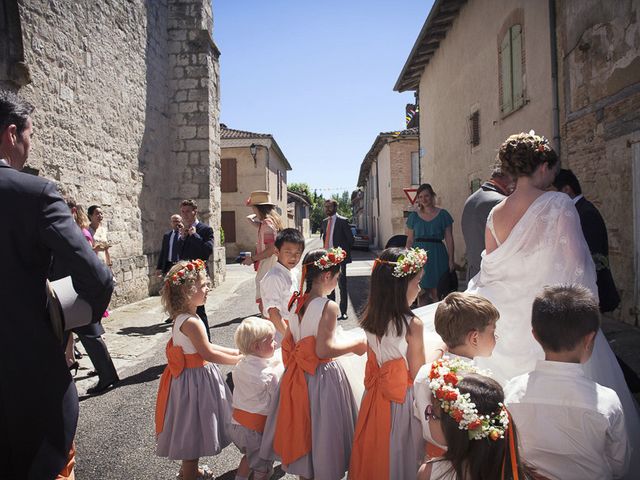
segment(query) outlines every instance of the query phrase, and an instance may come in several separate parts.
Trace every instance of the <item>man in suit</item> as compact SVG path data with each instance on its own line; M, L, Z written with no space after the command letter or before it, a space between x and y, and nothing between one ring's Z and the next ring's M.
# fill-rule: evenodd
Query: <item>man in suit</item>
M200 259L207 263L213 251L213 230L210 226L198 221L197 216L197 203L193 200L182 200L180 210L183 222L178 241L178 260L189 260ZM210 341L210 333L208 319L206 314L205 305L198 306L197 313L205 325L207 335Z
M341 263L340 275L338 284L340 292L340 307L341 315L338 319L348 319L347 313L348 299L346 265L352 262L351 255L351 251L354 241L353 233L347 219L337 214L337 209L338 205L335 199L325 201L324 207L327 218L324 219L321 228L321 237L323 241L323 248L327 249L336 247L340 247L347 252L347 257L345 261ZM335 302L335 290L328 297Z
M609 312L614 310L618 307L620 300L609 266L608 252L608 236L605 223L597 208L583 196L580 184L574 173L567 169L561 169L553 183L556 190L566 193L573 200L579 215L582 230L596 267L598 292L601 312Z
M98 322L108 305L113 288L112 274L93 251L72 218L68 208L52 182L21 172L28 157L32 127L30 115L34 109L17 95L0 89L0 213L4 223L0 233L0 264L4 267L0 279L0 418L0 477L12 479L54 479L68 464L78 416L77 392L65 360L62 346L53 333L47 312L46 279L52 255L70 266L73 285L77 293L92 306L92 322Z
M164 276L178 260L178 242L181 228L183 228L181 215L175 214L171 216L171 223L172 229L163 235L161 250L158 260L156 272L157 276Z
M490 178L478 190L468 197L464 206L461 221L461 226L466 248L467 264L467 282L480 271L481 255L485 248L485 231L487 218L492 208L506 197L512 193L514 188L513 178L501 170L499 166L495 166Z

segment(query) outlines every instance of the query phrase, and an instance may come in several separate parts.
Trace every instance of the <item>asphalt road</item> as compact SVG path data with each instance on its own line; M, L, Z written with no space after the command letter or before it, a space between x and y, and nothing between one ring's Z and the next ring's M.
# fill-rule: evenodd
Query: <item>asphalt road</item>
M156 396L159 380L166 362L164 351L165 341L160 341L149 358L129 368L120 371L121 382L118 387L100 396L82 399L80 405L80 416L76 439L77 457L76 476L78 480L173 479L178 471L179 463L155 456L154 416ZM240 284L233 295L222 302L208 317L212 328L212 342L233 347L233 332L243 318L257 313L254 297L254 282L250 280ZM367 296L368 282L373 256L367 252L354 252L354 263L348 266L349 306L349 320L339 322L345 329L356 325L356 312L362 308ZM217 456L202 458L201 463L208 464L219 479L233 480L241 456L235 446L231 445ZM163 314L156 325L149 327L149 335L164 335L168 340L168 328L163 328ZM295 479L277 469L273 478ZM144 335L140 335L139 341L146 341ZM230 367L221 367L225 374Z

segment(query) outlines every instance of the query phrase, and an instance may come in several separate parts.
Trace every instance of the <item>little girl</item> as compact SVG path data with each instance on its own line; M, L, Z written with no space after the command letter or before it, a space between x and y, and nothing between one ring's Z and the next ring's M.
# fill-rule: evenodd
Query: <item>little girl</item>
M206 466L202 469L197 468L199 457L216 455L230 443L228 428L231 420L231 394L217 366L210 362L232 365L236 364L241 357L238 351L209 343L203 323L196 314L197 307L204 304L209 290L209 282L203 261L198 259L193 261L181 261L172 267L165 278L162 294L162 304L173 320L172 337L166 347L168 364L161 378L156 408L157 455L175 460L183 460L179 477L188 480L215 478Z
M448 446L447 451L442 457L429 460L420 470L419 480L481 480L486 479L519 480L543 478L535 475L535 471L521 461L518 454L518 439L515 425L503 404L504 394L499 384L491 378L475 373L466 373L477 369L459 358L449 359L445 358L433 363L430 375L431 380L430 384L434 397L432 408L427 409L431 435L438 443Z
M357 406L344 371L334 358L348 353L365 354L366 344L364 339L340 341L336 338L336 327L339 310L337 304L324 297L336 288L340 271L340 263L346 259L346 253L340 247L328 251L316 250L309 252L303 260L303 275L306 279L306 293L297 298L295 314L290 316L288 329L282 344L283 358L286 369L280 384L279 401L268 417L261 449L261 457L271 459L277 456L281 458L284 470L305 479L341 480L348 468L354 429L357 415Z
M246 355L236 366L233 372L234 387L233 396L233 415L230 429L231 439L244 455L236 473L236 480L247 480L253 471L253 480L265 480L270 476L273 462L261 459L259 453L267 415L275 400L279 381L284 371L281 355L274 355L276 344L275 338L276 330L274 324L267 320L255 317L249 317L242 322L235 332L235 341L241 353Z
M424 446L420 422L413 416L413 379L425 360L422 322L412 314L410 307L420 291L419 284L427 257L426 253L420 249L405 250L398 248L385 249L375 262L371 276L368 302L360 322L361 327L365 330L369 347L365 378L365 392L358 418L349 474L349 479L360 480L378 479L383 480L403 479L408 480L415 479L423 456Z

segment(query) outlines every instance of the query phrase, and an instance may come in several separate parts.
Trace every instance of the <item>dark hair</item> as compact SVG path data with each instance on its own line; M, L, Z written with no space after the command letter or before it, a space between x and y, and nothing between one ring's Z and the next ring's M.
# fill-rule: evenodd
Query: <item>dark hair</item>
M521 134L511 135L500 147L498 155L498 159L503 170L508 173L515 179L524 176L531 176L540 165L547 163L549 167L553 167L558 161L558 156L545 138L529 133L519 133Z
M190 207L195 210L199 209L198 208L196 201L192 199L186 199L181 202L181 206L186 206Z
M431 196L435 197L437 195L436 194L431 185L427 183L422 183L418 188L416 194L416 198L424 191L428 191Z
M588 289L580 285L560 285L546 286L534 300L532 308L532 328L543 349L558 352L573 350L586 335L598 330L600 323L599 307L597 301Z
M490 178L493 179L497 178L498 179L509 179L510 175L504 171L499 163L498 163L493 166L493 167Z
M366 331L374 334L379 337L383 336L389 331L389 327L392 323L396 335L401 336L409 326L408 320L414 316L407 302L407 292L408 284L418 273L401 277L393 276L394 266L384 262L396 262L400 255L405 254L407 250L400 248L388 248L383 251L379 257L383 262L377 263L371 275L369 295L365 309L359 322L360 326Z
M89 216L92 216L96 209L98 209L102 207L99 205L92 205L88 208L87 212Z
M15 124L18 136L22 134L26 127L28 119L35 108L33 106L14 93L0 88L0 135L10 125Z
M321 273L330 272L333 276L340 271L340 264L323 269L318 268L314 263L327 253L327 251L323 249L317 249L311 251L306 254L303 260L303 264L306 268L306 273L305 278L306 284L305 293L309 293L311 290L313 282Z
M582 194L582 190L579 182L577 178L573 172L569 169L561 169L558 173L552 185L559 191L565 186L569 186L576 195Z
M457 479L476 480L510 479L514 477L509 460L505 462L505 477L500 476L505 455L510 456L509 444L506 438L499 438L495 441L488 438L474 440L469 438L468 430L459 429L459 424L449 415L441 410L440 420L447 446L447 450L443 458L452 462L450 473L455 473ZM470 400L474 403L479 415L493 416L498 414L504 401L504 393L502 388L494 379L478 374L465 374L456 386L462 394L470 394ZM514 436L515 451L519 478L531 478L532 469L521 462L518 453L518 441L515 423L511 418L509 434Z
M483 332L485 328L499 319L499 313L496 307L487 299L479 295L462 292L452 292L446 296L436 309L434 324L436 331L450 349L464 344L468 333L475 330Z
M280 231L277 236L275 242L275 247L280 249L284 243L291 243L296 245L300 245L304 248L305 244L305 240L303 236L297 229L291 228L287 228Z
M332 205L332 206L337 208L338 207L338 203L335 199L331 198L325 200L325 204L328 203Z

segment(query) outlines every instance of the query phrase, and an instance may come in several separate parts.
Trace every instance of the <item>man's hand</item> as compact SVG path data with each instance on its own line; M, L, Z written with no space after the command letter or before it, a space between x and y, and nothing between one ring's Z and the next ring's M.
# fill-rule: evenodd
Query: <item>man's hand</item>
M158 278L162 278L163 276L162 270L158 269L156 269L155 274Z

